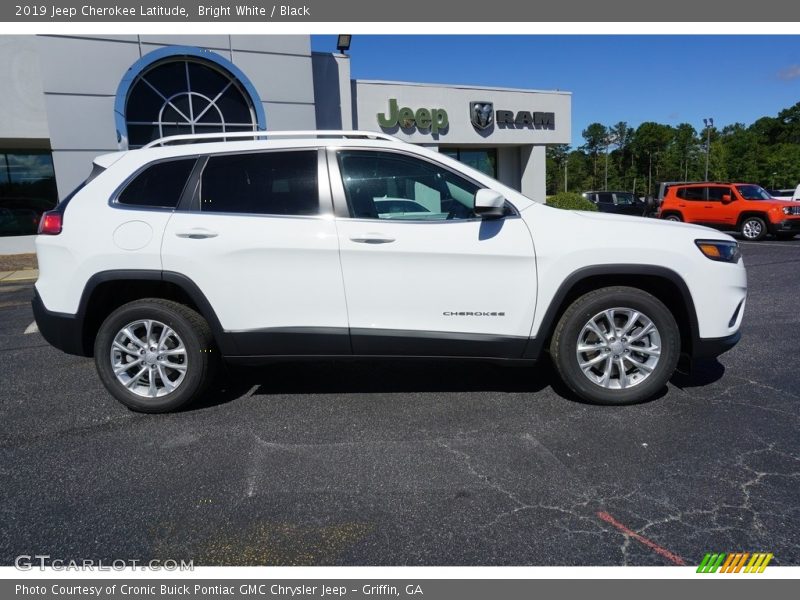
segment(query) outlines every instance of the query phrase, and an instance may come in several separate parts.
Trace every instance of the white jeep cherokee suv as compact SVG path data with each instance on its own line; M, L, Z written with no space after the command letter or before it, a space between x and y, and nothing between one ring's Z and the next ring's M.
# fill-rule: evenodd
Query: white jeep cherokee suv
M738 342L746 294L746 274L735 240L705 227L606 214L560 210L535 202L491 178L441 154L374 132L255 132L161 138L145 148L99 156L87 182L42 218L36 243L40 273L32 303L40 332L51 344L68 353L94 357L99 376L112 395L131 409L147 412L173 411L202 393L219 361L251 363L283 357L464 357L529 363L548 351L564 383L583 400L621 405L646 400L663 388L681 357L718 356Z

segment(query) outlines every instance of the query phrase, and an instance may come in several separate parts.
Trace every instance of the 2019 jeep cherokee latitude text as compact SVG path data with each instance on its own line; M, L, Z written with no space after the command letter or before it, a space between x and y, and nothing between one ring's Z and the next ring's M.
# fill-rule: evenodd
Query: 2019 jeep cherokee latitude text
M171 146L169 138L145 148L98 157L90 180L43 218L36 242L40 273L32 303L39 329L48 342L69 353L94 357L100 378L114 397L135 411L158 412L177 409L204 391L219 360L250 363L282 357L465 357L532 362L548 351L561 378L575 394L594 403L623 404L647 400L666 384L682 353L695 357L720 355L738 341L746 294L746 275L736 242L727 235L698 226L614 215L559 210L537 203L481 173L436 152L380 134L353 132L302 132L287 138L276 132L257 139L219 141Z

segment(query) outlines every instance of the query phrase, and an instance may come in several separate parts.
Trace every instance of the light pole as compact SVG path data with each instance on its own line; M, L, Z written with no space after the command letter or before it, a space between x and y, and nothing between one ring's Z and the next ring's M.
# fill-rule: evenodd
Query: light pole
M564 162L564 192L568 192L568 156L566 156Z
M708 181L709 162L710 146L710 131L714 124L713 118L709 117L710 118L704 118L703 121L707 131L706 157L705 172L705 181Z
M775 189L775 184L777 172L773 172L772 175L772 188Z

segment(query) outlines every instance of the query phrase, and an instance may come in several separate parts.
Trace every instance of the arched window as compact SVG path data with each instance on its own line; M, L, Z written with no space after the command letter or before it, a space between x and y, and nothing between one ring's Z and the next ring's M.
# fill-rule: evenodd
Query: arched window
M120 85L117 100L117 115L120 145L131 149L140 147L155 139L171 135L259 130L265 128L263 110L252 86L243 74L231 64L222 66L223 58L207 51L183 48L173 49L170 55L162 57L147 55L134 66Z

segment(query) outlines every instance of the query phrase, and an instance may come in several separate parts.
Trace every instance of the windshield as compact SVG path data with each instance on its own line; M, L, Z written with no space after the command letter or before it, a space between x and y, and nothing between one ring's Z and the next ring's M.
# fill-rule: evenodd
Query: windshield
M737 189L743 198L747 200L767 200L772 199L772 196L765 190L761 187L756 185L738 185Z

